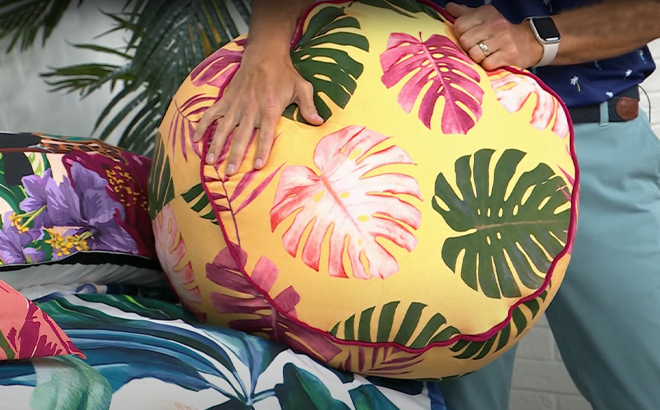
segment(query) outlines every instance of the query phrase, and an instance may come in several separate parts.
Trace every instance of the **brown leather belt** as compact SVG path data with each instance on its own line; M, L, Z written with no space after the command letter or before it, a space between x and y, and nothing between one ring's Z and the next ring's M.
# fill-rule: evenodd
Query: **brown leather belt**
M608 107L609 122L625 122L637 118L639 106L639 89L637 85L614 96L607 101ZM592 105L569 108L569 113L574 124L587 123L601 123L601 109L600 104L594 104Z

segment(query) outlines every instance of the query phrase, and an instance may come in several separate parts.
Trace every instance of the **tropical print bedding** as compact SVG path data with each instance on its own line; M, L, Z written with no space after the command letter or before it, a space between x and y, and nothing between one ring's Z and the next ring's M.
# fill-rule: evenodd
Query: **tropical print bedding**
M87 286L87 294L51 295L37 301L38 305L58 323L71 339L87 356L86 361L73 356L56 357L0 363L0 410L102 410L106 409L175 410L244 410L316 410L446 410L443 397L435 383L368 378L327 368L304 355L297 354L283 346L240 332L201 325L176 304L138 294L102 294L111 288Z

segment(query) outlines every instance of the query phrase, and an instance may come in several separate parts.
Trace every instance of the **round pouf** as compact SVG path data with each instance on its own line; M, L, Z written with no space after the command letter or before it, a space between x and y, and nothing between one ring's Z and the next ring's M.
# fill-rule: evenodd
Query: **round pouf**
M513 346L535 323L557 292L569 262L577 215L577 172L568 113L558 97L530 73L512 67L487 73L457 46L451 22L440 8L411 0L368 0L318 3L303 16L292 50L292 60L302 76L314 85L316 106L326 121L321 127L306 124L294 105L283 114L271 157L264 170L252 170L257 143L252 143L238 175L224 176L226 149L214 167L203 163L213 129L200 144L191 143L192 134L203 112L217 100L239 66L246 38L240 37L203 61L182 84L161 124L152 164L150 206L159 258L182 304L202 320L275 340L332 367L362 374L396 378L439 379L458 376L480 369Z

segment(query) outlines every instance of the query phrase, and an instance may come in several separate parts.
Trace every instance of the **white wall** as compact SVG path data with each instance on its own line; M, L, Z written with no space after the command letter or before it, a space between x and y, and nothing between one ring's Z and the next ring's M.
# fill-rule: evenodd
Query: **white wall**
M60 66L80 62L88 62L97 57L95 53L73 49L66 43L91 42L91 37L99 34L110 28L108 21L97 12L98 7L111 11L123 2L94 2L88 1L81 10L67 15L45 49L36 48L26 53L13 52L9 55L0 54L0 130L15 131L32 131L77 136L89 136L97 116L110 98L109 90L98 91L81 103L76 95L51 94L47 92L48 88L37 75L51 66ZM586 410L590 408L577 391L565 370L546 322L542 320L520 344L514 375L511 410ZM660 69L643 85L649 94L654 108L652 117L654 129L660 136ZM104 45L117 46L123 45L120 34L104 38ZM657 60L660 64L660 40L651 45ZM0 42L0 50L4 51L5 43ZM642 106L647 107L644 96Z
M9 131L41 132L61 135L86 137L91 135L95 121L111 97L109 88L98 91L81 101L77 93L65 94L61 92L49 93L49 86L38 76L52 67L60 67L73 64L93 62L97 56L96 52L72 48L69 44L97 42L92 38L112 28L111 21L100 13L99 9L110 12L119 11L124 2L110 1L91 1L87 0L77 11L73 5L44 48L38 45L27 52L12 51L9 55L5 54L9 41L0 41L0 130ZM119 47L125 44L122 40L122 34L112 33L100 39L105 46ZM120 64L122 60L109 58L103 62Z

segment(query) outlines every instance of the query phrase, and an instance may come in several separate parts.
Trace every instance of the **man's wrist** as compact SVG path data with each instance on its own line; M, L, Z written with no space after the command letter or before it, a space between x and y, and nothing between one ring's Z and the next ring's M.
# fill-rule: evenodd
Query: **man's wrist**
M242 65L246 65L270 67L274 65L292 65L289 42L278 42L266 40L252 43L253 44L248 43L243 54L242 61Z
M552 17L547 16L541 17L533 17L525 19L523 24L527 23L533 35L536 42L542 46L542 55L538 62L533 66L535 67L546 66L551 64L557 56L561 37Z
M516 25L518 34L514 35L518 44L518 60L509 63L524 68L529 68L534 66L543 58L543 46L535 37L531 27L527 21L524 21Z

